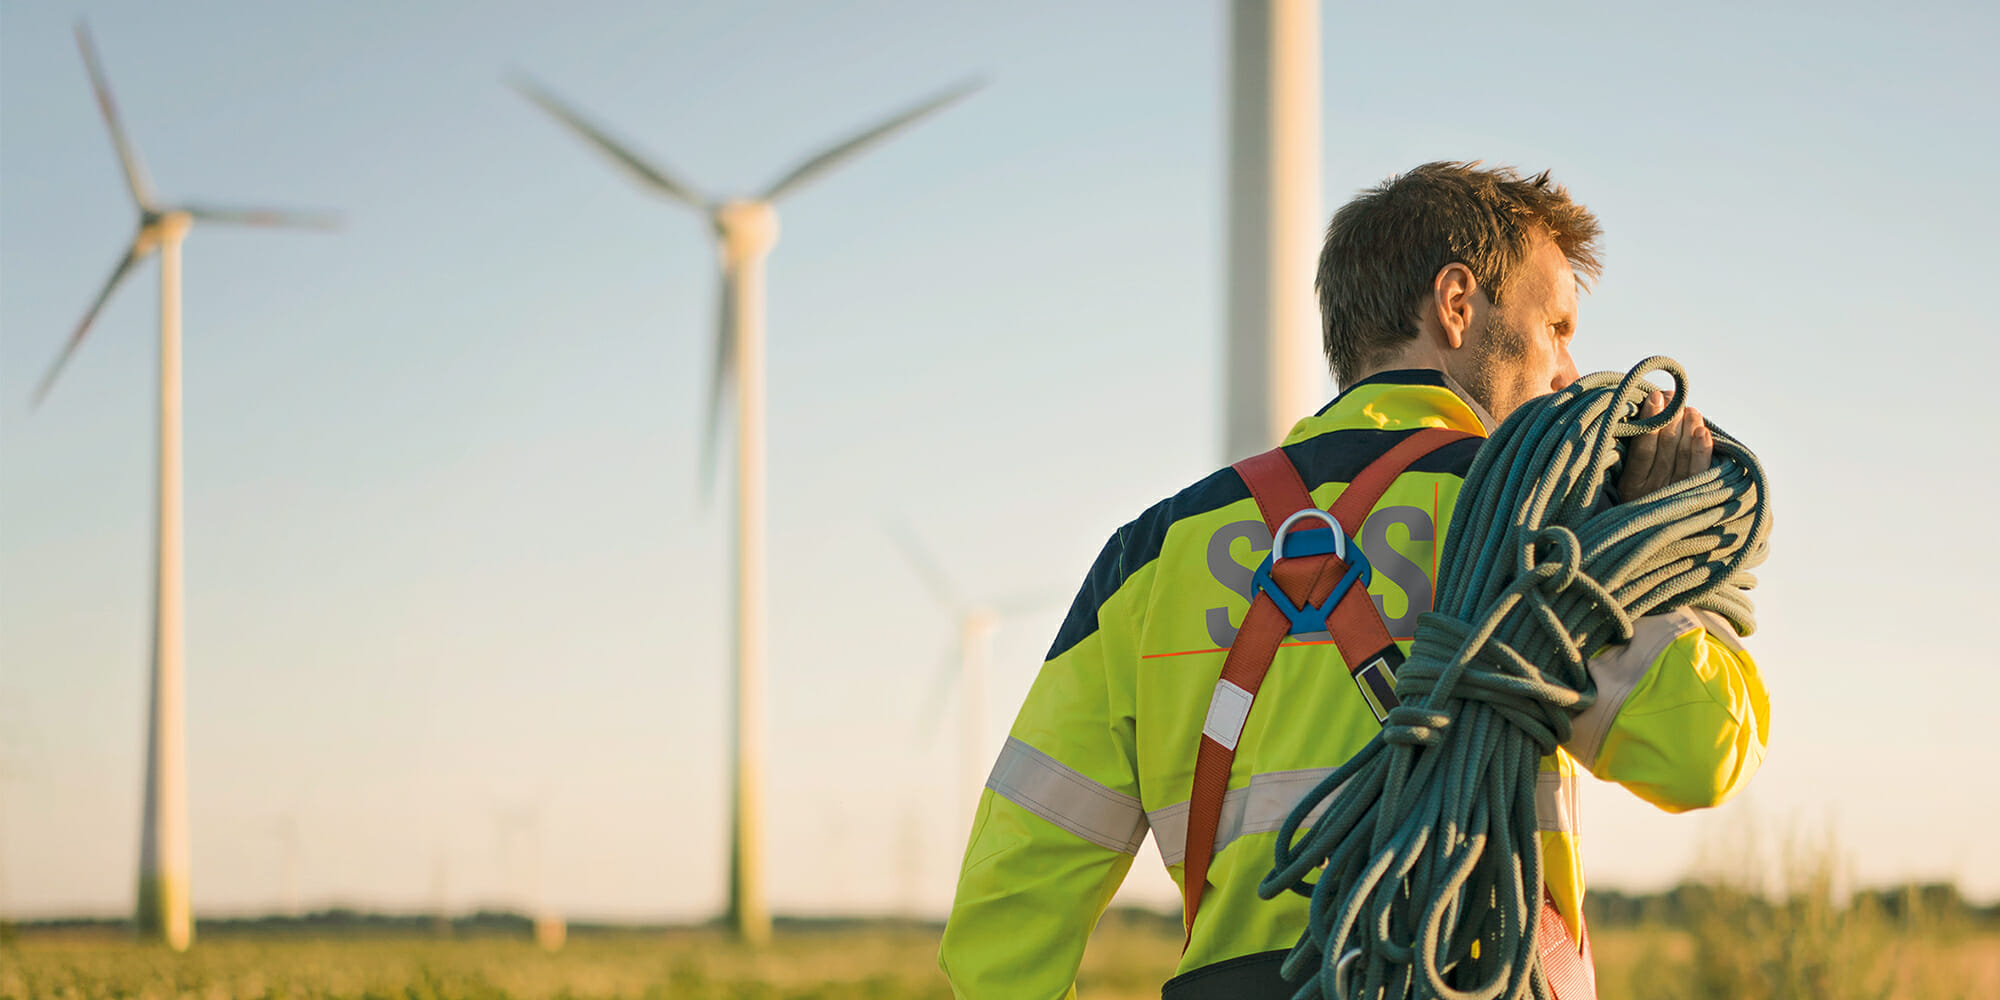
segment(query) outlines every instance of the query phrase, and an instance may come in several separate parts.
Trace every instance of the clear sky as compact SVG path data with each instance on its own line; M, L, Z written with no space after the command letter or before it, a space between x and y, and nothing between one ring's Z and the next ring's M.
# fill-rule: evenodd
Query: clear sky
M281 899L282 824L297 822L302 900L404 908L518 901L537 868L549 902L579 916L698 917L724 897L725 507L698 492L700 412L715 305L715 260L704 221L640 191L499 82L518 66L710 191L755 191L815 147L975 72L988 89L787 199L770 272L770 893L779 911L944 910L962 843L950 712L927 741L919 720L952 630L880 527L900 517L973 596L1048 593L1051 608L1007 623L991 683L995 748L1089 560L1120 522L1211 469L1219 455L1224 14L1214 3L99 4L88 11L129 128L165 196L341 211L338 235L197 228L185 253L188 749L197 912L260 911ZM1595 885L1668 885L1732 823L1837 830L1862 879L1957 878L1978 899L2000 897L1998 657L1991 642L2000 479L1986 401L1996 355L1991 246L2000 218L1993 4L1812 5L1328 6L1323 20L1327 210L1367 184L1425 160L1478 158L1553 171L1604 221L1606 273L1584 302L1577 360L1588 371L1666 352L1687 363L1702 411L1759 450L1773 477L1778 526L1753 640L1774 696L1771 757L1746 798L1708 817L1666 817L1602 784L1585 793L1585 856ZM150 610L156 267L145 266L111 304L47 403L30 412L30 392L129 238L133 217L73 41L71 5L0 2L0 908L18 914L125 913L134 894ZM1127 898L1161 905L1172 891L1148 848ZM537 853L505 816L540 815Z

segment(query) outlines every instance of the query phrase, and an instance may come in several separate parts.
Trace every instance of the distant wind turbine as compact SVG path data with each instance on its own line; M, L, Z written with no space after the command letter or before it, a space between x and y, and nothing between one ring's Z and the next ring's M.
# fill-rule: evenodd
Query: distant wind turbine
M75 35L139 217L136 235L35 391L33 401L38 406L83 340L105 302L138 263L157 251L161 258L160 373L154 657L152 665L145 795L136 923L141 935L159 939L178 951L186 948L192 937L185 768L182 560L181 363L181 243L194 221L270 227L332 228L334 221L326 216L192 204L161 205L120 121L88 30L79 22Z
M445 848L440 844L434 846L432 870L431 893L432 930L434 935L441 938L450 936L452 931L449 892L449 861Z
M280 903L282 916L294 919L300 918L302 912L299 899L300 831L295 810L287 810L269 827L269 831L276 840L280 849Z
M1031 612L1046 602L1032 597L997 603L977 603L966 598L962 589L955 586L926 547L906 528L890 524L886 529L937 604L954 616L957 632L955 649L947 648L941 656L932 692L920 716L926 743L935 730L945 696L955 680L959 689L960 717L960 819L969 824L992 760L987 741L985 693L994 640L1003 621Z
M499 908L529 918L535 942L548 951L560 950L566 940L566 922L547 901L544 882L543 818L545 811L545 796L537 796L531 803L512 809L494 809L494 818L498 834L500 867L504 898ZM516 839L526 841L525 879L517 863Z
M729 917L741 939L759 944L769 939L770 919L764 898L762 868L762 720L765 601L765 261L779 234L775 202L841 163L971 93L981 82L963 83L810 156L751 199L708 199L655 161L644 158L525 76L510 77L513 87L631 175L642 187L708 215L717 239L721 266L720 308L707 401L701 472L704 490L713 484L723 395L732 373L735 377L737 460L734 669L735 731L732 752L732 850Z
M542 806L537 802L514 808L493 807L492 814L496 835L501 897L497 904L498 910L531 916L542 910L541 861ZM526 859L524 864L518 850L521 840L526 842Z

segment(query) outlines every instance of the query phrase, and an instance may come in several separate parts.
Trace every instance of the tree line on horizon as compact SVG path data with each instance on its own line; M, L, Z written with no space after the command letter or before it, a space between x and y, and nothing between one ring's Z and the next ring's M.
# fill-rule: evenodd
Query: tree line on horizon
M285 934L355 934L532 937L533 921L529 914L502 909L485 909L458 915L363 910L350 907L331 907L297 915L276 914L199 918L203 932L230 935ZM1613 888L1591 888L1585 899L1585 917L1591 927L1607 929L1653 926L1688 930L1721 909L1744 911L1753 918L1771 918L1796 900L1750 893L1721 881L1688 880L1660 892L1642 893ZM1971 929L2000 930L2000 899L1983 905L1970 901L1954 882L1914 882L1855 891L1847 901L1848 909L1867 910L1896 927L1919 922L1946 923ZM131 918L83 916L0 922L0 934L128 932L134 927ZM886 916L778 916L775 921L781 930L813 931L904 925L942 925L937 918ZM579 920L568 923L570 934L714 929L723 926L715 920L684 922ZM1180 913L1118 905L1103 919L1134 927L1157 925L1164 933L1180 934Z

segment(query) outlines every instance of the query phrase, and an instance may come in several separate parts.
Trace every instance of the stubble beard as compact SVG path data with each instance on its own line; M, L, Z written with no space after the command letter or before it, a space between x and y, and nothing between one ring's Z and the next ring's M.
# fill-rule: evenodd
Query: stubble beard
M1511 409L1523 400L1516 398L1500 398L1501 394L1519 388L1514 385L1527 352L1527 338L1523 332L1504 323L1492 311L1488 313L1470 360L1469 371L1460 381L1468 393L1497 419L1504 421Z

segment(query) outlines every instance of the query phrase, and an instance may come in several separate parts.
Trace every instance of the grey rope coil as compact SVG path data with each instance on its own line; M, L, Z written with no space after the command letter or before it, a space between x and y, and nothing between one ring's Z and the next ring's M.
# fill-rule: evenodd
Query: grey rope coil
M1751 570L1766 554L1771 521L1764 473L1753 453L1711 423L1715 451L1710 469L1629 502L1613 503L1608 487L1622 460L1621 440L1667 426L1685 407L1688 379L1676 361L1655 356L1622 375L1600 372L1519 407L1480 448L1453 512L1433 611L1420 616L1410 657L1397 673L1398 706L1371 740L1295 806L1280 832L1275 865L1258 887L1264 899L1289 890L1310 896L1308 928L1283 964L1287 979L1307 977L1295 998L1414 998L1486 1000L1552 996L1537 957L1535 933L1544 879L1534 794L1539 761L1570 737L1572 716L1596 700L1586 659L1608 643L1630 640L1634 618L1690 606L1719 613L1746 636L1754 629ZM1662 414L1638 417L1652 371L1671 375L1675 390ZM1325 813L1302 834L1310 814L1324 803Z

